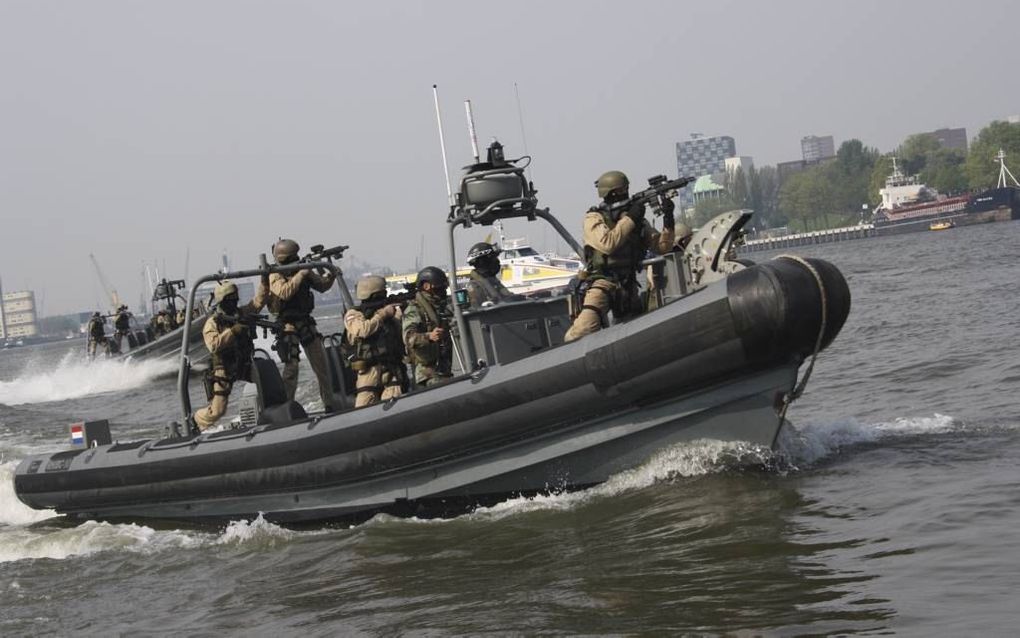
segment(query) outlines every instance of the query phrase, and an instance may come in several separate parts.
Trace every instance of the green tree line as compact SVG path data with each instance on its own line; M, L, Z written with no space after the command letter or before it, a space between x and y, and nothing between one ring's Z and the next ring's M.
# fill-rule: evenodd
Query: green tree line
M832 160L815 165L781 180L775 167L752 168L746 173L741 169L724 175L722 186L726 189L717 196L709 196L697 203L691 222L696 226L703 224L719 213L740 208L752 209L756 213L751 225L758 229L788 225L798 230L814 230L857 223L865 210L871 211L880 201L879 191L892 171L892 157L896 157L901 170L908 175L918 175L921 181L943 194L950 195L995 187L1000 169L995 157L1000 148L1005 151L1008 163L1020 169L1020 124L997 121L985 127L971 143L968 152L942 147L934 136L926 133L908 136L893 153L885 155L855 139L843 141Z

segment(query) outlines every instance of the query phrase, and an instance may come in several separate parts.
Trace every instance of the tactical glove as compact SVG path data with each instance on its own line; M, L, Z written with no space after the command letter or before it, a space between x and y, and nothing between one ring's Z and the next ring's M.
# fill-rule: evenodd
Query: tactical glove
M662 212L662 228L666 229L671 228L676 224L676 220L673 216L673 211L676 210L676 206L670 198L663 198L661 206Z
M632 203L626 214L629 217L639 226L645 219L646 208L644 202L638 201Z

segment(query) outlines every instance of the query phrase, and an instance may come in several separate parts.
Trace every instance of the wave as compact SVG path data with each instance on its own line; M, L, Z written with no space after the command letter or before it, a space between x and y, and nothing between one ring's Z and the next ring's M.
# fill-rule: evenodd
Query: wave
M88 521L74 527L62 528L30 527L25 526L5 527L0 524L0 563L22 560L46 558L58 560L86 556L108 551L123 551L147 555L168 551L185 550L222 546L237 547L254 550L269 549L298 537L336 532L334 530L296 531L283 528L267 521L260 515L253 520L231 522L220 532L166 529L157 530L147 526L132 523L122 524L94 521Z
M605 483L583 490L571 492L553 490L539 495L513 497L489 507L481 507L457 519L400 518L379 514L368 521L368 525L397 522L442 524L447 521L477 518L496 519L542 510L571 510L595 500L613 497L664 481L737 471L750 467L778 473L796 472L813 466L846 449L918 436L942 434L959 430L964 426L951 416L935 414L929 417L901 417L888 422L866 423L851 419L795 427L789 424L783 428L776 450L746 443L705 440L681 443L659 451L638 467L611 476Z
M13 381L0 382L0 404L16 405L67 400L101 393L138 388L154 378L172 372L178 368L178 363L172 360L152 360L134 361L130 359L98 359L90 361L77 351L66 354L52 370L45 372L23 374Z
M877 444L912 437L947 433L961 430L965 426L952 416L935 413L931 416L917 417L900 417L888 422L867 423L851 418L831 422L809 423L796 427L783 427L777 449L795 466L810 467L848 448Z
M23 504L15 495L13 478L18 461L0 462L0 530L2 530L4 525L27 525L56 516L56 512L49 510L34 510ZM0 536L4 533L0 531Z

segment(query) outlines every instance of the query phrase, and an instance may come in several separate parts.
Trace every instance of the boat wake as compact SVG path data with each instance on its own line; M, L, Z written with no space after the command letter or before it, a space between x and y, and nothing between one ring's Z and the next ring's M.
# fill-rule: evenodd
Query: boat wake
M65 355L53 370L46 371L35 371L28 367L17 380L0 382L0 404L17 405L67 400L107 392L138 388L157 377L171 373L178 369L178 363L170 360L133 361L129 359L108 360L100 359L89 361L80 353L72 352Z
M964 424L951 416L936 413L926 417L901 417L888 422L864 423L852 418L830 422L804 424L800 426L783 428L778 446L781 453L787 458L794 468L806 468L823 461L845 450L863 446L878 445L900 439L929 435L950 433L964 429Z
M684 443L659 451L639 467L616 474L604 483L585 490L570 492L552 490L546 494L514 497L489 507L482 507L457 519L435 519L399 518L387 515L377 515L368 524L395 522L434 523L475 518L495 520L535 511L568 511L595 501L642 489L664 481L755 469L761 471L783 474L807 469L847 450L868 445L879 445L900 439L959 431L964 426L951 416L936 414L929 417L903 417L889 422L865 423L853 419L794 427L789 425L782 430L777 450L745 443L704 440Z

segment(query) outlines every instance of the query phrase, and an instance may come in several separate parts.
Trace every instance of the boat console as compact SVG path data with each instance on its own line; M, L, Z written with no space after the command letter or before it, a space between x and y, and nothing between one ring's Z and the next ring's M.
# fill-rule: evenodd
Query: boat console
M489 365L499 365L513 362L562 343L570 324L568 300L564 295L531 300L503 303L466 312L464 314L474 349L478 356Z

